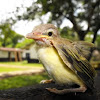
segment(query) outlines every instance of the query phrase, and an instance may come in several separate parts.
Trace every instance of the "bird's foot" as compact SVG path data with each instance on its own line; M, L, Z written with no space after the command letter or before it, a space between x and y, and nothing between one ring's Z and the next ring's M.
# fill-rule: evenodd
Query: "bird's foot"
M49 80L43 80L39 83L43 84L48 83L52 83L54 81L51 79Z
M79 92L84 92L88 89L87 88L82 86L83 87L75 88L67 89L59 90L55 88L46 88L47 90L56 94L60 94L60 95L72 92L76 92L74 93Z

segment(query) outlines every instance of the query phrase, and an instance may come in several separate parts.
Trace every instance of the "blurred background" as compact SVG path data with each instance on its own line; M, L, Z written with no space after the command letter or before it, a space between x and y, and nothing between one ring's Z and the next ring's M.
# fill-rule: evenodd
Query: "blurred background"
M64 38L70 39L74 41L81 40L91 42L95 44L95 48L91 50L91 54L88 59L90 61L94 68L100 68L100 0L16 0L1 0L0 3L0 89L6 89L25 86L31 85L39 83L40 80L48 78L48 77L39 61L36 52L36 46L34 40L29 40L25 38L25 35L30 32L31 32L34 27L40 24L52 23L53 24L58 27L61 36ZM37 74L39 75L34 75Z

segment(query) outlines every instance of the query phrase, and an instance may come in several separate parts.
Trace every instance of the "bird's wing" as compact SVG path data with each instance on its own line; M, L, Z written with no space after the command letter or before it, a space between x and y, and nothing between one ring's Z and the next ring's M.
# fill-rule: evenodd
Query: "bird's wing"
M72 42L66 40L66 42L64 39L64 41L60 39L58 40L55 41L57 42L53 42L54 47L55 47L58 52L58 53L63 61L70 69L76 73L79 77L88 87L92 89L93 87L94 80L93 78L95 75L95 71L89 63L85 57L79 55L77 51L77 50L72 43Z
M72 43L75 48L78 52L78 54L79 54L85 57L85 58L89 58L88 57L90 53L90 49L94 47L94 44L93 43L89 43L84 41L77 41Z

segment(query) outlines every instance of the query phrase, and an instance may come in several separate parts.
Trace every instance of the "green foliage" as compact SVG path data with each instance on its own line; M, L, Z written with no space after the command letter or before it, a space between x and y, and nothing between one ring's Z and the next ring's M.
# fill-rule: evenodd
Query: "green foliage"
M57 26L59 28L61 24L62 24L65 19L68 19L73 25L72 31L74 31L74 33L77 33L78 37L80 40L84 40L85 37L88 32L92 31L93 36L95 33L95 36L100 28L100 16L99 12L100 10L99 8L100 0L94 0L96 1L90 0L82 0L84 1L80 0L37 0L36 2L35 0L31 6L27 8L27 12L23 14L22 18L20 15L20 19L29 20L33 20L38 17L39 18L41 19L41 16L47 14L49 12L50 14L48 22L51 23L55 23ZM85 27L81 24L84 22L88 23L87 24L87 28L86 29L82 28ZM95 37L93 42L97 39ZM43 22L42 19L41 21ZM66 32L67 34L67 31Z
M100 47L100 33L97 37L97 41L96 42L98 47Z
M88 33L85 38L85 41L91 42L93 37L93 32L88 32Z
M17 43L16 48L24 48L25 46L34 42L35 41L31 39L27 39L25 38L21 41L23 42Z
M5 79L1 80L0 81L0 90L2 90L6 89L15 88L27 86L38 84L41 80L45 79L49 79L48 78L47 74L43 73L45 74L37 75L33 75L29 76L25 75L21 76L17 76Z
M0 26L0 46L9 47L15 47L19 40L20 40L24 37L22 35L18 34L14 31L13 32L12 27L10 23L8 22L3 22L5 23L1 23Z
M73 40L78 40L77 35L73 30L67 27L65 27L60 31L61 35L60 33L61 37Z

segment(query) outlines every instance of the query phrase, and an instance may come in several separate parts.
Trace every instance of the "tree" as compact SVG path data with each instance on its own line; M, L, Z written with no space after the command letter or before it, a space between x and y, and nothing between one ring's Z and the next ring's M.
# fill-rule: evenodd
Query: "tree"
M17 43L16 47L19 48L23 48L27 45L32 44L30 43L34 43L34 40L30 39L31 40L24 38L22 42L18 43Z
M62 23L64 19L68 19L73 24L73 28L72 29L77 33L80 40L84 40L86 35L89 33L87 32L92 32L94 36L92 42L94 43L96 39L97 35L98 30L99 32L100 26L100 0L38 0L35 2L33 2L32 6L27 8L27 12L21 17L22 16L18 16L19 19L21 19L21 18L25 20L32 20L36 18L37 17L41 18L41 16L47 14L49 12L51 15L48 21L48 22L52 23L56 23L57 27L58 26L59 28ZM86 23L87 27L88 28L84 29L82 23Z
M13 30L12 29L12 24L11 26L10 22L6 21L5 22L0 24L0 46L7 47L15 47L19 40L20 40L24 37L23 36L18 34Z

